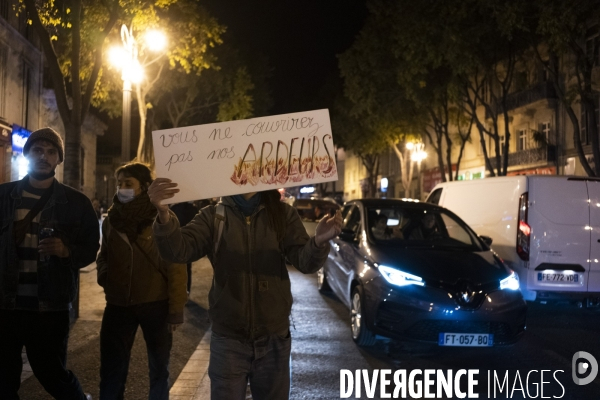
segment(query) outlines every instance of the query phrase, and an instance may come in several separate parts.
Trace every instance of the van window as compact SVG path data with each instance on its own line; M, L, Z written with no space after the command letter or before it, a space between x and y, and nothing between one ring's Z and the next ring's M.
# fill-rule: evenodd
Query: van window
M428 199L427 197L427 202L430 203L437 205L438 205L441 197L442 191L444 189L440 188L435 190L429 195Z

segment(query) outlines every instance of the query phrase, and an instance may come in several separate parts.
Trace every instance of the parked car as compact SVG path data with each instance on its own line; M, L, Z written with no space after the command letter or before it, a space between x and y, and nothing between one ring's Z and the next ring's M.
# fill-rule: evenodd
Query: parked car
M600 188L600 180L596 178L538 175L485 178L481 180L442 183L436 186L428 197L427 201L450 209L462 218L479 234L493 238L493 248L510 268L518 272L525 300L552 301L572 301L581 305L585 303L591 307L600 305Z
M519 289L518 276L493 253L485 242L490 239L478 237L460 218L448 210L431 204L389 199L367 199L347 202L342 209L344 221L341 234L331 241L331 249L326 265L318 272L318 289L322 292L330 290L350 309L352 336L357 344L365 346L374 344L377 335L438 343L442 346L489 346L514 342L524 332L527 306Z

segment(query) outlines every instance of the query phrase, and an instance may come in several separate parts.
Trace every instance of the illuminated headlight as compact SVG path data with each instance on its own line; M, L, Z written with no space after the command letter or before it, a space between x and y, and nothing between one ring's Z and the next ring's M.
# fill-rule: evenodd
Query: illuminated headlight
M401 286L414 285L423 286L424 284L421 277L416 276L381 264L378 268L383 277L390 283L394 285Z
M520 288L518 275L513 271L512 271L510 276L500 281L500 289L503 290L505 289L510 290L519 290L519 287Z

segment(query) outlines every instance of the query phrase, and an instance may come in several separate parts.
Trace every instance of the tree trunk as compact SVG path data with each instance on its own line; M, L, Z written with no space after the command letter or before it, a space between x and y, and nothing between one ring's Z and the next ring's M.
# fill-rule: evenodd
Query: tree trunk
M82 186L81 182L82 178L80 174L82 169L81 166L81 126L69 124L64 124L65 130L65 146L63 183L77 190L82 190Z

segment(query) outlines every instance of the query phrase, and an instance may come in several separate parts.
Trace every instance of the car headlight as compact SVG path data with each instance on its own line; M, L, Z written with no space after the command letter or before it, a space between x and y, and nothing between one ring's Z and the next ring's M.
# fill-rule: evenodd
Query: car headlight
M382 265L379 265L378 269L382 276L390 283L397 286L402 286L413 285L424 286L424 283L421 277L404 272L397 269Z
M503 290L505 289L510 290L519 290L520 287L518 275L513 271L511 271L511 275L506 278L505 278L500 281L500 289Z

